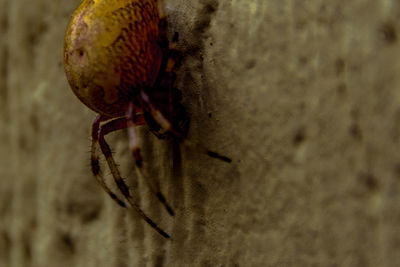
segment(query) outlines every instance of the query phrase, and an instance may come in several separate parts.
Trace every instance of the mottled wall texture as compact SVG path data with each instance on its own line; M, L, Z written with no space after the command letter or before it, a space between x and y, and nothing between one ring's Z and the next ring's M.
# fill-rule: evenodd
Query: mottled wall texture
M125 130L108 136L123 175L140 206L173 237L166 241L134 213L119 207L100 189L91 175L89 165L90 127L95 115L77 100L69 89L62 67L63 36L68 19L80 0L0 0L0 267L185 266L400 266L400 1L393 0L166 0L171 33L179 32L179 48L185 56L177 75L176 86L183 92L183 102L192 120L188 139L232 157L232 164L218 161L184 146L178 147L156 138L144 127L139 130L147 172L156 178L177 213L171 218L135 173ZM111 187L115 188L103 160L103 169Z

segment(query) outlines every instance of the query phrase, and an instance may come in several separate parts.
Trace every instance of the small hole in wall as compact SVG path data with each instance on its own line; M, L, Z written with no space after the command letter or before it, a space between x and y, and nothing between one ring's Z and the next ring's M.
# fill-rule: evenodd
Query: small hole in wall
M246 67L247 69L251 69L255 67L256 65L256 61L254 60L248 60L246 63Z
M296 133L293 138L293 143L296 147L297 146L304 142L306 138L305 132L304 129L299 129Z
M345 69L345 61L341 58L337 58L335 62L335 66L336 74L339 75L343 73Z
M392 44L396 42L398 37L397 38L397 33L395 28L393 24L391 23L385 23L381 25L380 30L381 34L383 35L383 39L389 44Z
M69 233L60 233L59 236L59 243L62 250L68 254L74 254L75 250L75 246L74 241Z
M298 60L301 65L306 65L309 61L310 60L306 57L303 56L298 59Z
M355 121L354 123L352 123L349 130L352 137L353 137L358 140L362 140L363 138L362 131L359 126Z
M369 191L377 191L379 188L378 180L376 178L373 174L369 173L363 173L359 175L362 182Z
M339 96L344 97L346 96L348 91L347 88L346 84L342 83L340 83L337 87L337 91Z
M30 242L30 240L25 240L23 243L23 249L24 255L26 260L30 260L32 257L32 250Z

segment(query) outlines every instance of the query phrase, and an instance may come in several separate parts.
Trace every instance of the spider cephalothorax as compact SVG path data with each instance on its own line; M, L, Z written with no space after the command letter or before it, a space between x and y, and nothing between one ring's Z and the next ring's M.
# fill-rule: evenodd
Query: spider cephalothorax
M126 200L149 224L165 237L170 237L150 219L143 212L133 200L128 187L121 177L108 145L103 137L107 134L120 129L128 128L129 143L139 174L143 176L141 171L142 161L135 126L146 124L158 138L172 137L181 141L185 138L188 129L189 121L184 108L180 103L180 92L173 87L174 77L173 72L178 53L168 41L166 32L167 24L162 0L83 0L72 16L67 29L64 42L64 65L69 84L76 96L86 105L99 114L94 121L92 128L92 146L91 161L92 171L100 185L119 205L126 207L125 202L120 199L108 188L101 175L97 147L101 148L116 183ZM153 192L165 206L172 216L173 212L156 184L148 182ZM231 160L213 152L205 150L208 155L227 161Z

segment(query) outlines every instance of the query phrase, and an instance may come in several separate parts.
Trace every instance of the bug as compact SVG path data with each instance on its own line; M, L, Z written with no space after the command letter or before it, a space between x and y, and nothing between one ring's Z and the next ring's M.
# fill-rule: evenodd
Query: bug
M73 14L68 25L64 41L64 67L68 82L75 95L87 106L98 114L92 125L91 170L101 187L122 207L128 207L127 203L152 227L163 236L169 239L169 235L147 216L135 202L127 185L122 178L104 136L116 130L127 129L130 148L138 174L147 181L151 190L171 215L175 214L156 184L151 182L143 173L141 156L136 126L145 125L159 138L171 138L196 147L212 157L231 162L229 158L203 148L185 140L189 125L189 119L180 101L180 92L172 86L176 76L173 71L179 58L179 52L174 48L175 42L169 43L167 36L167 23L163 0L83 0ZM125 199L120 198L108 188L100 171L98 148L104 156L116 184Z

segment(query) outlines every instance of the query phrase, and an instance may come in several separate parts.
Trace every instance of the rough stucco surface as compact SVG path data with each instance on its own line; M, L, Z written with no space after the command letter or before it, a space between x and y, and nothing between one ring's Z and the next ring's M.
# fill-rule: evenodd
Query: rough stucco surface
M94 115L74 97L68 87L62 68L62 52L63 34L69 17L79 0L0 0L0 266L250 266L400 266L400 260L400 116L400 55L399 32L400 3L395 0L278 1L274 0L167 0L171 32L180 32L179 47L185 56L177 81L192 122L188 138L230 156L235 160L230 165L214 160L182 146L177 148L152 136L144 128L140 130L147 170L159 180L160 185L177 213L172 219L136 177L128 149L125 131L108 136L123 174L144 210L173 237L165 241L136 215L117 206L96 184L89 170L89 131ZM108 169L103 170L112 184Z

